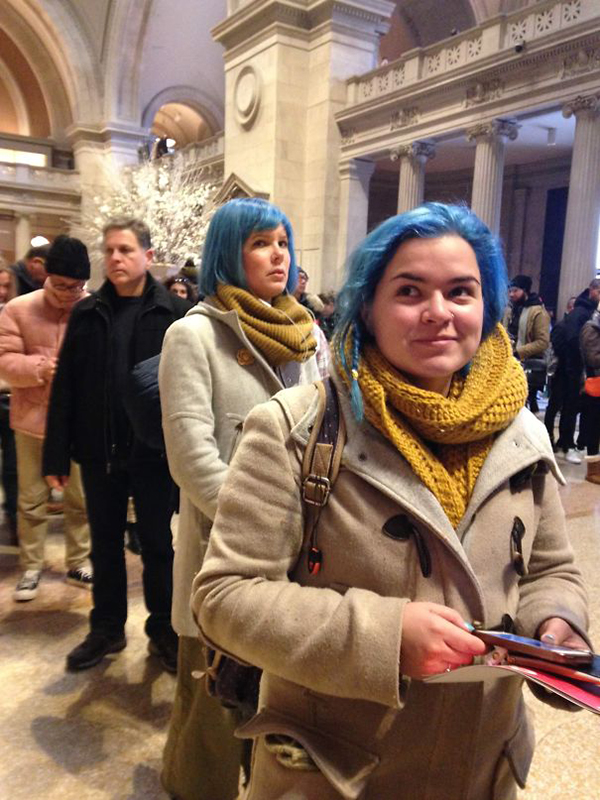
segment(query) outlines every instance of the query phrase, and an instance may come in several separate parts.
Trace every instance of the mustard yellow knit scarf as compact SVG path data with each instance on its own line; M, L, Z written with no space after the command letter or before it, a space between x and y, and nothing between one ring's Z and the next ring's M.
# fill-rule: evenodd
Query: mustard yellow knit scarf
M219 284L215 295L210 298L217 307L224 311L235 310L238 315L242 328L249 339L264 355L271 366L279 366L291 361L304 362L315 354L317 345L313 332L314 320L310 314L292 295L282 294L274 299L272 305L267 304L246 290L231 285Z
M437 498L455 529L463 517L480 471L493 443L494 435L508 426L524 405L527 395L527 382L522 368L513 356L509 339L503 328L499 325L479 347L466 379L455 373L447 396L421 389L408 382L381 354L374 344L365 344L359 361L358 380L363 399L365 416L404 456L415 473ZM338 369L348 384L345 370ZM352 352L352 343L348 342L348 353Z

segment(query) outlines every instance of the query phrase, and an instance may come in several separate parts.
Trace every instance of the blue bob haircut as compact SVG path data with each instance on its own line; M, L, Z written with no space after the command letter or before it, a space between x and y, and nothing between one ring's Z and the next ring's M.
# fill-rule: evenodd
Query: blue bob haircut
M351 254L347 263L345 283L338 296L337 305L339 316L334 344L348 377L357 369L362 343L368 336L361 313L364 306L372 302L376 288L388 264L401 244L413 238L436 238L447 235L458 235L473 248L480 272L484 307L482 340L488 337L502 317L507 300L507 271L500 241L474 213L465 206L427 203L414 209L388 219L371 232ZM362 399L357 381L352 381L352 404L356 417L362 419ZM345 348L349 332L353 333L354 343L350 365L346 357Z
M229 201L217 210L210 222L203 250L199 284L200 292L205 295L215 295L219 282L245 289L248 289L243 266L242 251L243 244L253 232L271 230L282 224L287 234L290 257L290 266L286 288L289 293L295 289L297 281L297 268L291 224L285 214L275 206L262 199L256 198L240 198Z

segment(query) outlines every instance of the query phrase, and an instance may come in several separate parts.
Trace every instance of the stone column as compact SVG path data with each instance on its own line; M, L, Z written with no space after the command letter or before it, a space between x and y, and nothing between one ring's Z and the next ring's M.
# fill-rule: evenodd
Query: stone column
M557 318L562 317L569 296L580 294L595 276L600 209L600 101L596 95L578 97L563 108L563 115L567 118L575 114L576 121L569 186L568 200L560 276Z
M505 145L507 139L513 140L517 138L518 132L518 125L515 121L497 119L487 123L478 124L467 130L467 140L476 142L476 147L471 205L472 209L495 234L499 232Z
M369 183L375 167L375 162L359 159L354 159L343 163L339 165L340 194L338 244L338 263L334 281L332 281L332 288L339 288L342 282L343 274L343 267L347 256L366 234L367 230Z
M16 259L22 259L31 246L31 225L30 216L23 214L17 214L15 220L15 255Z
M391 161L400 161L397 213L401 213L416 207L422 203L424 198L424 187L425 165L428 159L435 157L435 144L427 142L417 141L410 144L401 146L392 150L390 154Z
M342 203L354 193L354 186L342 202L336 157L343 145L351 145L355 131L341 131L335 116L347 106L347 79L376 67L381 35L388 31L395 4L386 0L300 0L294 3L271 0L252 2L229 2L229 17L211 30L214 39L225 47L225 179L232 173L285 210L292 223L303 266L311 276L311 290L316 291L333 286L347 250L338 251L338 243L346 241L339 228L348 231L346 218L339 216Z

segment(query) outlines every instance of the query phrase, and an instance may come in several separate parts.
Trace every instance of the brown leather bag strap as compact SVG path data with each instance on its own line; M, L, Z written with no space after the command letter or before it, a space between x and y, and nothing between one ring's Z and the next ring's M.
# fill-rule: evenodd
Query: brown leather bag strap
M317 547L317 526L322 509L327 504L329 496L339 472L346 436L343 416L340 412L337 390L329 378L315 383L319 394L319 402L317 413L305 451L302 466L302 496L305 506L305 540L308 544L308 567L311 574L317 575L323 563L322 551Z

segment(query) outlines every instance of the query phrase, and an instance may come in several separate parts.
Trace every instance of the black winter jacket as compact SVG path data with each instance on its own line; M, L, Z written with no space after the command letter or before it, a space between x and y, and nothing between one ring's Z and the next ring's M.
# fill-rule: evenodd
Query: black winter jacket
M70 458L80 463L88 461L105 462L108 471L113 464L115 449L113 414L114 398L111 389L112 376L111 359L111 330L113 311L117 296L114 287L106 280L97 293L79 302L72 311L59 359L51 394L43 456L43 475L69 475ZM135 364L160 353L165 332L172 323L183 316L189 308L189 304L168 291L148 273L139 314L137 318L131 344L131 363ZM135 458L156 458L161 456L143 445L133 437L131 455Z
M580 348L580 335L582 327L591 317L596 308L596 303L589 296L589 290L585 289L577 298L573 309L567 316L565 320L565 353L564 360L566 372L573 377L580 378L583 370L583 361Z

